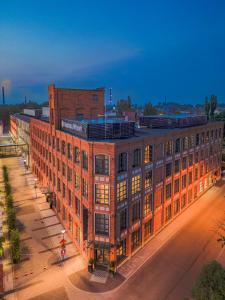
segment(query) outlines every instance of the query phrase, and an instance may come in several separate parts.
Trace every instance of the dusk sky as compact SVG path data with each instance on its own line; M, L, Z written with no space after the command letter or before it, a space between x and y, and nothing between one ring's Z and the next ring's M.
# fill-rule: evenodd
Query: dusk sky
M204 101L204 97L213 93L217 95L219 102L225 102L225 0L207 0L201 1L195 0L183 1L127 1L100 1L96 0L90 1L28 1L1 1L0 12L0 83L5 85L7 90L6 102L23 102L25 94L30 99L41 102L47 101L47 87L50 82L62 87L81 88L112 87L114 103L117 99L130 96L135 103L142 104L149 100L155 103L162 102L167 95L167 101L175 101L181 103L200 103Z

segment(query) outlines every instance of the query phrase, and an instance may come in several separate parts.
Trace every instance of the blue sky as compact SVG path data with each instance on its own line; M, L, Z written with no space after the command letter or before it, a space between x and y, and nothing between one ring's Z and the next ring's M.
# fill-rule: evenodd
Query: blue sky
M205 96L213 93L217 95L220 102L225 102L225 1L214 0L150 1L119 0L109 1L105 0L44 1L19 1L1 1L0 18L0 83L4 83L7 88L7 102L22 102L25 95L29 98L40 102L47 100L47 84L54 82L58 87L91 88L104 86L108 88L112 87L114 101L130 95L134 102L141 104L149 100L155 103L163 100L166 95L168 100L183 103L201 103Z

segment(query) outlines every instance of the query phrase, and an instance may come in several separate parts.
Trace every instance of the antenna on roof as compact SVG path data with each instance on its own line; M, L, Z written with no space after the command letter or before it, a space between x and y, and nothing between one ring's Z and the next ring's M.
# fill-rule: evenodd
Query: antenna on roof
M109 88L109 105L112 105L112 88Z

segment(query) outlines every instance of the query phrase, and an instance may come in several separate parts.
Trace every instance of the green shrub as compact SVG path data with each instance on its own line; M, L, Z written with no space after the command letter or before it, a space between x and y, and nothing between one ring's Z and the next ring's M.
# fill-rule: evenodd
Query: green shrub
M15 229L11 231L10 240L11 252L13 263L18 263L20 260L21 251L20 250L20 242L19 233L17 229Z
M225 270L217 261L213 261L207 265L204 266L202 270L198 279L197 280L192 293L195 300L221 300L225 299Z
M7 208L7 219L8 223L9 231L14 230L16 227L16 216L15 209L13 208ZM11 235L11 232L10 233Z

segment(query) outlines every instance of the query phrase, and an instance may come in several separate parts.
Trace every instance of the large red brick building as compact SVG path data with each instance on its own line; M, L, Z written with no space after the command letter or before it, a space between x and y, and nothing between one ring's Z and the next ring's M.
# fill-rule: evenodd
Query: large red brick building
M52 84L49 88L49 119L43 118L30 118L30 131L32 170L42 186L48 189L53 201L53 208L73 241L79 250L87 259L91 257L99 264L107 265L109 261L115 261L119 264L137 251L165 226L196 200L220 178L221 148L223 132L223 124L219 122L209 122L198 125L172 129L166 128L157 129L143 128L134 128L133 122L126 122L115 124L108 121L90 121L104 114L104 89L88 90L58 89ZM15 123L12 121L12 132L16 132Z

